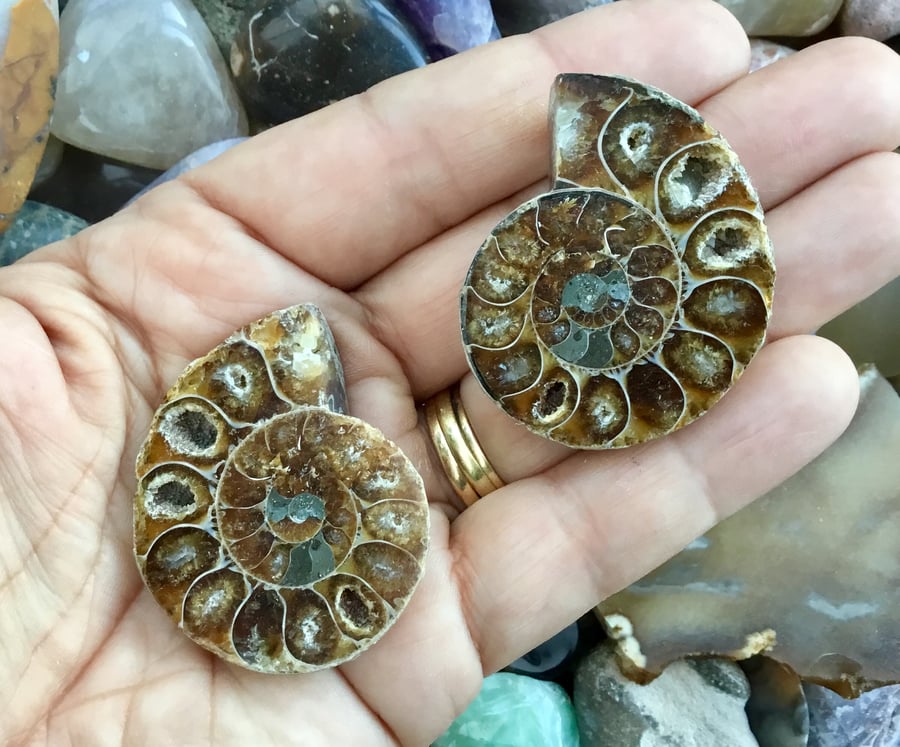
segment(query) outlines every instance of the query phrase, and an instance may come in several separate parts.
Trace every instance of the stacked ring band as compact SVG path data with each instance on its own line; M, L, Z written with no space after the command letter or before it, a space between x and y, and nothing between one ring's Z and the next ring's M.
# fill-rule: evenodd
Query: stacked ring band
M499 488L504 484L488 460L471 427L459 398L459 384L440 392L425 403L425 415L430 435L447 477L454 489L466 506L470 506L480 498Z

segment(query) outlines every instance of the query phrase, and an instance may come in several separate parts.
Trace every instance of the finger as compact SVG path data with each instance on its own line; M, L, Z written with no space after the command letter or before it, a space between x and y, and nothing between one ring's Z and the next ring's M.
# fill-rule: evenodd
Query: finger
M557 631L603 599L647 573L720 520L790 476L833 442L850 421L858 397L858 379L846 355L830 342L814 337L793 337L768 346L747 374L744 386L734 389L715 410L693 425L659 442L624 451L573 455L552 470L489 495L464 512L452 525L451 541L457 560L457 573L472 635L481 651L486 672L498 669Z
M770 339L812 331L873 292L900 274L900 208L900 156L894 153L879 153L860 158L822 179L770 213L768 219L778 270Z
M732 16L715 4L693 0L675 5L665 0L643 0L606 6L522 37L514 37L385 82L362 96L354 97L252 139L184 178L213 205L243 222L253 234L325 281L341 288L352 288L415 246L544 175L547 169L546 103L552 78L562 70L607 70L642 78L693 102L711 94L748 69L749 52L746 38Z
M823 44L741 79L699 106L700 112L723 131L749 169L764 201L777 201L862 154L893 148L900 137L900 59L891 52L886 65L880 45L844 40L834 44ZM424 399L459 378L467 369L461 346L445 342L460 339L458 293L475 250L503 216L538 188L492 206L459 227L399 261L361 289L357 296L370 310L374 326L395 351L410 378L415 396ZM798 249L794 244L796 231L777 241L776 262L791 262ZM844 199L842 206L834 196L830 202L848 223L865 209L860 201ZM810 135L785 144L786 121ZM809 267L810 272L827 272L827 265L820 262ZM826 97L817 81L827 81L833 90ZM846 119L851 110L862 114L851 126ZM845 234L839 250L851 255ZM807 294L816 286L811 276L807 276ZM409 308L423 308L423 314L409 315ZM823 242L835 238L816 233ZM795 328L789 319L783 320L789 329ZM896 194L895 186L887 194Z
M771 208L842 164L867 153L892 150L900 144L900 57L882 44L861 38L842 38L820 43L743 78L703 103L700 111L712 125L722 132L739 155L766 209Z

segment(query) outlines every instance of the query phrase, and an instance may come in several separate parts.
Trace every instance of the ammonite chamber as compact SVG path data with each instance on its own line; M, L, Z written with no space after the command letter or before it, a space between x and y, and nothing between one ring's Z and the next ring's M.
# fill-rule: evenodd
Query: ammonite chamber
M710 408L735 382L763 342L770 313L775 274L771 248L757 195L731 147L692 108L649 86L621 78L572 74L558 76L551 96L552 190L523 204L496 227L475 256L461 294L462 334L470 365L485 391L509 414L537 434L581 449L622 447L652 439L686 425Z
M326 320L314 306L297 306L275 313L236 332L207 355L191 363L165 397L137 460L138 489L135 500L135 551L140 570L153 596L188 637L227 660L261 672L304 672L332 666L352 658L380 638L407 603L422 574L428 539L428 510L421 478L401 451L372 426L343 413L346 403L341 365Z

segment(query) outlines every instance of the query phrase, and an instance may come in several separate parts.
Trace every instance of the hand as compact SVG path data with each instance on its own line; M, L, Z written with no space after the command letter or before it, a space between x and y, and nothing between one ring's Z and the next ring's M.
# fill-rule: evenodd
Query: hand
M425 744L442 732L477 692L483 675L500 668L655 566L721 519L791 475L833 441L850 420L857 397L855 371L840 349L807 333L900 273L900 157L888 152L900 143L900 60L885 47L857 39L823 43L749 77L747 40L729 14L710 2L620 2L520 38L509 39L384 83L368 93L261 135L67 242L55 244L0 272L0 548L2 671L0 741L27 744ZM498 219L541 188L547 165L546 99L555 73L584 70L632 75L696 105L742 156L767 210L780 275L769 342L732 393L698 423L650 445L609 453L573 452L531 436L490 404L468 372L459 339L457 293L473 253ZM352 412L380 428L406 451L423 474L433 508L433 537L425 579L398 624L373 649L336 670L295 677L261 676L221 662L178 632L142 585L132 557L133 463L155 407L184 365L248 321L297 302L316 302L330 320L343 358ZM464 405L491 461L509 484L459 515L416 406L461 376Z

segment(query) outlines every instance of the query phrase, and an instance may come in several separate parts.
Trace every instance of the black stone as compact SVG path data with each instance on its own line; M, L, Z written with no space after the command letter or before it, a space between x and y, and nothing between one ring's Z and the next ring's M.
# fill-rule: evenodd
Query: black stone
M898 35L888 39L883 42L896 52L900 54L900 35Z
M425 65L429 61L412 28L381 0L337 0L314 2L307 0L276 0L257 9L253 8L243 17L232 47L231 65L242 99L250 115L270 125L284 122L360 92L391 76Z
M66 145L60 165L51 177L31 191L29 199L63 209L92 223L97 222L116 212L147 185L160 175L161 171L132 165L110 159Z
M556 677L572 661L579 639L578 624L572 624L545 642L515 661L507 667L505 671L517 674L527 675L541 679L550 679Z
M491 0L497 24L503 36L526 33L591 7L607 4L614 0Z

